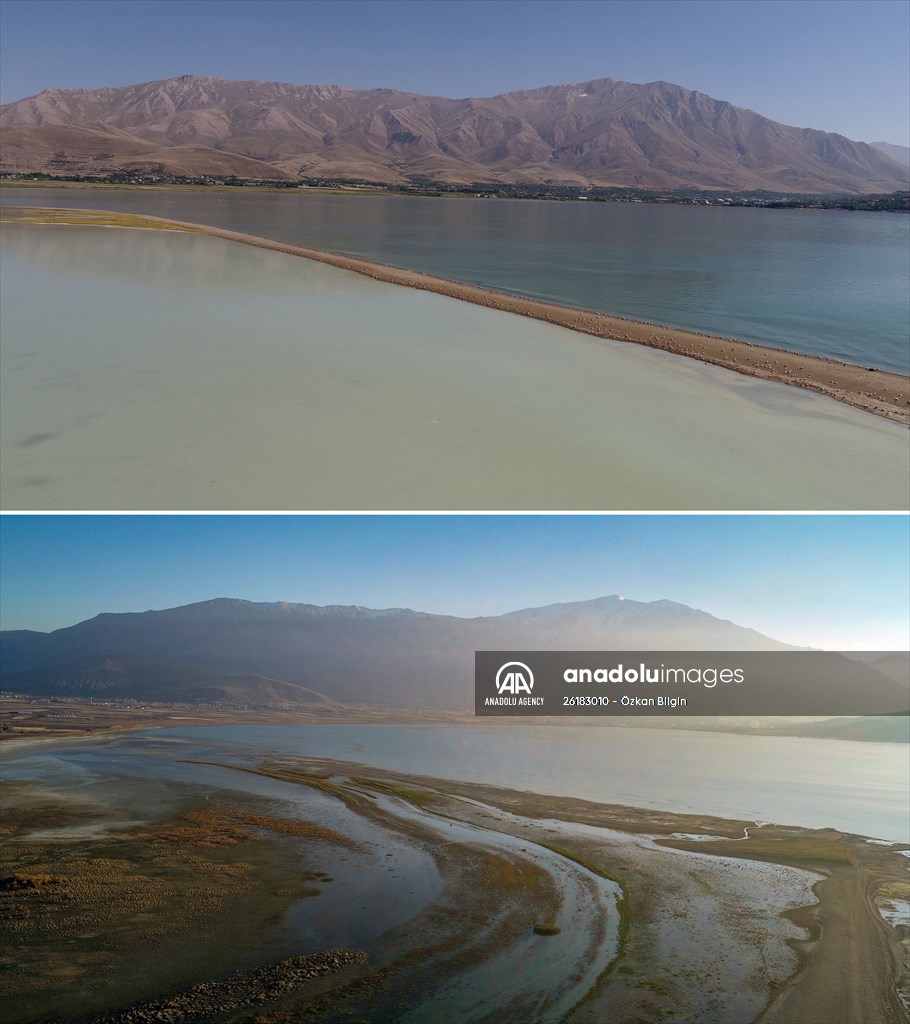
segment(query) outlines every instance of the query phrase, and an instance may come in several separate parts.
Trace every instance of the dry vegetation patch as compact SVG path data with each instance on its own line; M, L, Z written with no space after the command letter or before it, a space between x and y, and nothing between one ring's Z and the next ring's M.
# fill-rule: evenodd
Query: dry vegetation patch
M19 207L4 207L0 212L0 222L115 227L179 231L198 233L199 229L158 218L126 213L88 210Z
M66 883L62 877L49 874L30 874L18 872L0 879L0 891L13 891L18 890L35 891L50 885L58 885Z
M856 865L858 861L855 849L838 834L811 833L791 834L779 829L752 832L747 840L731 843L727 840L694 842L682 840L658 839L654 841L659 845L690 851L734 857L742 857L798 866L811 865Z

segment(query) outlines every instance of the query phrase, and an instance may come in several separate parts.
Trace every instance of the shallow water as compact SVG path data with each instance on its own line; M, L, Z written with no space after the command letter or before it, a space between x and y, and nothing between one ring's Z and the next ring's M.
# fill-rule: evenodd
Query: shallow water
M907 300L907 254L910 218L902 215L841 211L734 209L636 204L482 200L435 200L419 198L248 192L244 193L3 188L0 199L3 204L98 208L150 214L218 226L311 247L332 250L543 299L910 373L910 307Z
M897 899L888 899L879 904L879 911L882 917L891 925L896 928L901 927L910 928L910 901Z
M193 234L5 224L0 274L3 313L2 484L5 509L566 509L906 509L910 484L910 431L808 392L752 379L665 353L590 338L551 325L369 280L322 264Z
M582 729L352 726L238 727L155 730L67 748L20 747L4 752L4 777L40 779L64 792L119 810L130 799L152 817L162 812L175 784L220 795L231 790L279 804L277 813L302 816L357 839L358 851L329 850L321 863L319 844L308 844L307 861L333 876L317 897L299 901L288 914L283 935L268 942L271 955L284 956L294 943L362 946L380 966L390 958L389 929L405 927L440 893L440 877L425 848L361 818L339 801L306 787L187 760L203 757L249 766L278 753L355 759L363 763L603 800L653 801L672 810L748 815L756 797L755 764L767 766L759 786L769 818L785 806L799 816L789 822L809 825L813 810L838 807L840 827L855 828L871 815L886 835L890 827L889 792L907 784L891 745L833 743L827 755L822 742L787 739L774 757L768 739ZM687 989L686 1009L705 1021L751 1021L767 999L768 986L789 976L797 964L785 941L805 934L780 915L781 911L816 901L810 887L820 876L788 867L658 847L653 838L552 819L532 819L471 800L461 800L465 822L444 818L380 793L375 802L388 814L431 829L450 842L478 846L533 861L553 877L562 903L555 919L563 930L558 943L529 933L427 992L421 990L393 1020L431 1020L444 1007L447 1019L481 1020L494 1011L500 1020L558 1020L573 1007L617 953L617 886L545 847L563 836L620 863L642 850L654 876L673 880L663 897L661 918L651 923L654 962L673 975L700 978L696 988ZM789 766L792 793L785 799L775 763ZM867 779L864 791L847 788L845 777ZM721 775L724 794L711 784L710 773ZM846 766L844 747L860 749Z

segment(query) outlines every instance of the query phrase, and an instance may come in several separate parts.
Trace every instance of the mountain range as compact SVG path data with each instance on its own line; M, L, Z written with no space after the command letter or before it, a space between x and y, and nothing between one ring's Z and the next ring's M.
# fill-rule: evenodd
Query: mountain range
M62 174L106 174L127 168L187 175L232 175L260 179L339 178L385 183L432 181L451 183L543 183L669 189L688 188L813 193L879 193L907 189L909 171L892 153L831 133L783 125L751 111L666 82L632 84L609 78L507 93L487 98L447 99L388 89L358 90L332 85L298 85L186 75L137 85L89 90L51 89L1 107L2 148L0 171L41 171Z
M5 691L44 696L69 696L299 708L339 704L466 711L473 706L474 650L565 650L790 651L797 650L754 631L670 600L639 602L615 595L587 601L525 609L493 617L462 618L400 609L375 610L356 606L320 606L218 599L166 610L102 615L49 633L24 630L0 632L0 684ZM894 664L885 660L873 683L891 694L907 668L900 656Z

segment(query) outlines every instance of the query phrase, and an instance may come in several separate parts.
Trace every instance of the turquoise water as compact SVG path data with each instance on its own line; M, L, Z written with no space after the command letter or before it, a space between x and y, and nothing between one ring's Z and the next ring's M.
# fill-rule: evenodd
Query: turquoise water
M899 426L800 389L768 383L643 347L599 340L547 324L432 294L385 284L323 264L197 234L45 225L6 225L0 267L4 335L0 403L3 505L7 510L592 509L905 509L910 488L910 432Z
M538 298L910 373L910 298L907 279L910 260L910 216L856 212L494 200L441 200L395 197L254 193L245 194L4 188L0 194L2 204L102 208L172 217L270 237L295 244L336 251Z

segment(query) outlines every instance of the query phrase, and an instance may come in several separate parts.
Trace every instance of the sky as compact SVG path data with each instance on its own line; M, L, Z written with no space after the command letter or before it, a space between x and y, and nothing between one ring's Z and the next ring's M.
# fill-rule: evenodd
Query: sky
M9 515L0 516L0 605L3 628L56 629L107 612L156 610L224 596L250 600L413 608L425 612L471 616L617 594L640 601L668 598L755 629L784 642L837 650L904 650L910 648L910 533L906 516L399 516L129 516Z
M5 103L50 88L92 88L130 84L190 73L225 78L347 85L356 88L394 87L406 91L455 97L492 95L499 92L608 77L634 82L668 81L756 111L782 123L837 132L854 139L910 145L910 4L905 0L315 0L0 0L0 96Z

